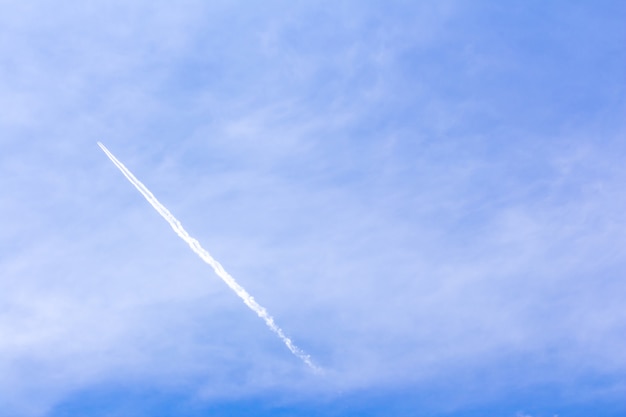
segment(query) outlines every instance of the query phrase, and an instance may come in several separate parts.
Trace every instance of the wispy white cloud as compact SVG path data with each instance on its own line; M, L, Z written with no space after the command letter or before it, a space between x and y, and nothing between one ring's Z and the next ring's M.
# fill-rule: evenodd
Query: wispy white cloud
M0 74L0 272L0 406L24 415L41 415L83 388L110 383L184 387L206 401L279 391L294 399L385 387L460 386L446 381L487 382L484 392L449 394L450 404L493 399L512 387L555 384L571 398L623 394L623 286L625 225L623 117L616 66L608 58L611 34L597 31L569 5L561 14L546 9L532 34L517 28L526 6L515 17L499 7L450 1L441 6L387 4L358 6L268 4L262 8L241 9L226 4L189 2L182 6L140 2L76 7L1 5ZM218 284L207 279L207 271L129 188L123 186L93 143L101 139L125 155L125 161L261 303L266 305L288 332L330 372L325 378L307 376L298 362L285 357L283 347ZM498 16L505 28L479 23L490 16ZM601 62L602 76L583 62ZM594 389L580 382L605 377ZM585 15L600 19L603 8L599 7ZM566 37L543 26L557 23ZM569 72L560 62L573 63Z

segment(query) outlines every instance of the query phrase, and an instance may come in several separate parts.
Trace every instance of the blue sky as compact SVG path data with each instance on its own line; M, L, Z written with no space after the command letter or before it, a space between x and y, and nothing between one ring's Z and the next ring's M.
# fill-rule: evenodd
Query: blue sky
M511 417L620 416L626 414L626 309L626 193L626 54L625 5L618 1L495 2L491 1L231 2L141 0L132 2L0 2L0 268L0 417L269 415L274 416L507 416ZM174 233L97 147L101 140L268 311L289 336L325 370L321 375L310 372Z

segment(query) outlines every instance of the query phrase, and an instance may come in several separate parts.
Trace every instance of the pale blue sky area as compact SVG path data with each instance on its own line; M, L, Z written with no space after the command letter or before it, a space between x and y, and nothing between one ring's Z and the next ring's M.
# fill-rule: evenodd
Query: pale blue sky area
M0 1L0 417L268 415L283 416L613 417L626 415L626 281L626 54L625 3L618 1L382 1L310 2L139 1L35 2ZM282 328L325 372L316 374L306 367L177 236L97 147L102 141L265 308Z

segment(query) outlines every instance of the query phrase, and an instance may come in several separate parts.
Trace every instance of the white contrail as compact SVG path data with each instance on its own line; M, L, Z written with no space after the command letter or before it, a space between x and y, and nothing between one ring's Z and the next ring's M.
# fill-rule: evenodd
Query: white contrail
M97 142L98 145L123 174L138 190L155 209L170 225L179 237L184 240L197 255L214 269L215 273L241 298L246 305L265 321L266 325L280 338L291 352L300 359L312 369L316 371L320 370L311 360L309 355L305 353L292 342L290 338L286 336L282 330L268 313L265 308L258 304L248 292L236 282L234 278L202 247L198 241L190 236L181 224L131 172L101 143Z

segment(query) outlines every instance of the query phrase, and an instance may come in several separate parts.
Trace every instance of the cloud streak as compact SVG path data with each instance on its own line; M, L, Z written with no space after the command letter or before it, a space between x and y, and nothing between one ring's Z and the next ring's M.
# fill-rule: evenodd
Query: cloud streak
M313 363L309 355L299 348L293 342L274 321L265 308L255 301L253 297L240 285L234 279L223 267L220 263L213 258L208 251L204 249L196 239L190 236L179 221L169 211L166 207L162 205L152 193L99 141L98 145L108 157L129 181L145 198L153 207L169 224L177 235L188 244L191 249L195 253L204 261L213 268L215 272L226 284L231 289L242 299L245 304L261 318L265 321L266 325L274 332L294 355L302 360L308 367L317 372L322 371L319 367Z

